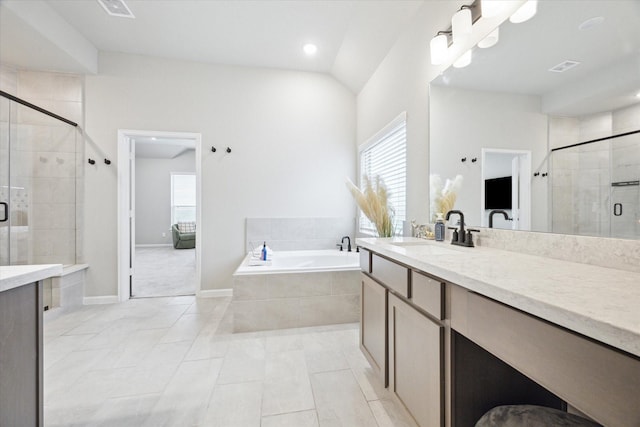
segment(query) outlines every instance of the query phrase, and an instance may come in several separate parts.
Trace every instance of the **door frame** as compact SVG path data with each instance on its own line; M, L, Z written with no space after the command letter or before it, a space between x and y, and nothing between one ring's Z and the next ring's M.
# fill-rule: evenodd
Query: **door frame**
M201 288L201 249L202 245L201 232L201 173L202 133L155 131L118 129L118 159L117 178L118 194L117 201L118 219L117 223L118 251L117 259L118 271L118 301L127 301L130 297L129 278L131 274L129 263L132 255L133 246L130 236L131 231L129 219L130 213L129 201L131 196L131 185L132 179L129 166L131 158L131 142L132 138L144 136L160 138L191 139L195 141L196 198L196 280L195 293L199 295Z
M532 154L531 150L515 150L509 149L481 148L481 168L480 191L480 201L481 223L482 227L489 227L486 222L484 213L485 209L485 191L484 187L485 173L485 163L487 154L511 154L515 157L517 156L523 158L523 163L520 172L521 207L520 210L526 219L523 223L525 224L524 228L518 228L522 230L530 231L531 225L531 199L532 195L531 186L531 164Z

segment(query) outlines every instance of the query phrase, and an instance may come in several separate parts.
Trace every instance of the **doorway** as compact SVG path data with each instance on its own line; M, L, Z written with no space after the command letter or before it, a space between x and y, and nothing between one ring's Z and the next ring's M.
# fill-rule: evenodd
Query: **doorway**
M481 225L487 228L489 221L489 214L492 210L497 209L507 211L508 220L501 215L494 215L493 228L520 230L530 230L531 224L531 151L525 150L514 150L482 148L481 200Z
M173 296L198 293L200 289L200 214L201 198L200 183L201 135L196 133L120 130L118 134L118 292L119 300L123 301L132 297ZM183 228L192 226L195 239L190 246L184 244L174 245L178 221ZM187 177L187 183L193 183L195 187L185 188L184 181L172 177Z

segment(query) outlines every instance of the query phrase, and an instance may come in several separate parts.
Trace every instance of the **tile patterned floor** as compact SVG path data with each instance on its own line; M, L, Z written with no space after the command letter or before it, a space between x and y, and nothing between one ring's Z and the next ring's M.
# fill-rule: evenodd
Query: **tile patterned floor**
M114 305L89 306L45 320L45 426L113 426L316 427L416 427L404 410L380 384L358 347L358 324L352 324L251 333L232 334L232 315L229 311L230 298L198 299L192 296L138 299Z

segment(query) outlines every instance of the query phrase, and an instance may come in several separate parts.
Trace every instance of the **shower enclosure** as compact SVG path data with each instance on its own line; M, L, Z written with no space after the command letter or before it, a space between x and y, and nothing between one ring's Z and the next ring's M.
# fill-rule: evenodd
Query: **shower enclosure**
M4 92L0 92L0 265L39 264L57 263L66 265L75 264L78 247L77 225L79 220L78 197L82 183L81 144L82 139L77 124L56 115Z
M552 196L552 232L560 233L621 238L640 239L640 131L635 131L557 149L552 152L551 160Z

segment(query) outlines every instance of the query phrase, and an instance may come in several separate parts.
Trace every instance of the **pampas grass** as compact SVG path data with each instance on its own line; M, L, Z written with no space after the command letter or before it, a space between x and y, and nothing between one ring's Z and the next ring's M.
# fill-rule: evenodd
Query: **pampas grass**
M393 208L388 204L389 194L385 184L380 176L376 176L373 183L369 177L364 175L364 190L360 190L348 177L346 184L357 204L364 214L375 226L379 237L389 237L393 236L394 228L393 224L394 214Z
M440 176L436 174L432 174L430 177L430 183L431 203L432 219L435 223L436 215L438 213L442 213L443 215L454 208L454 205L462 185L463 179L462 175L457 175L453 180L447 179L444 185Z

